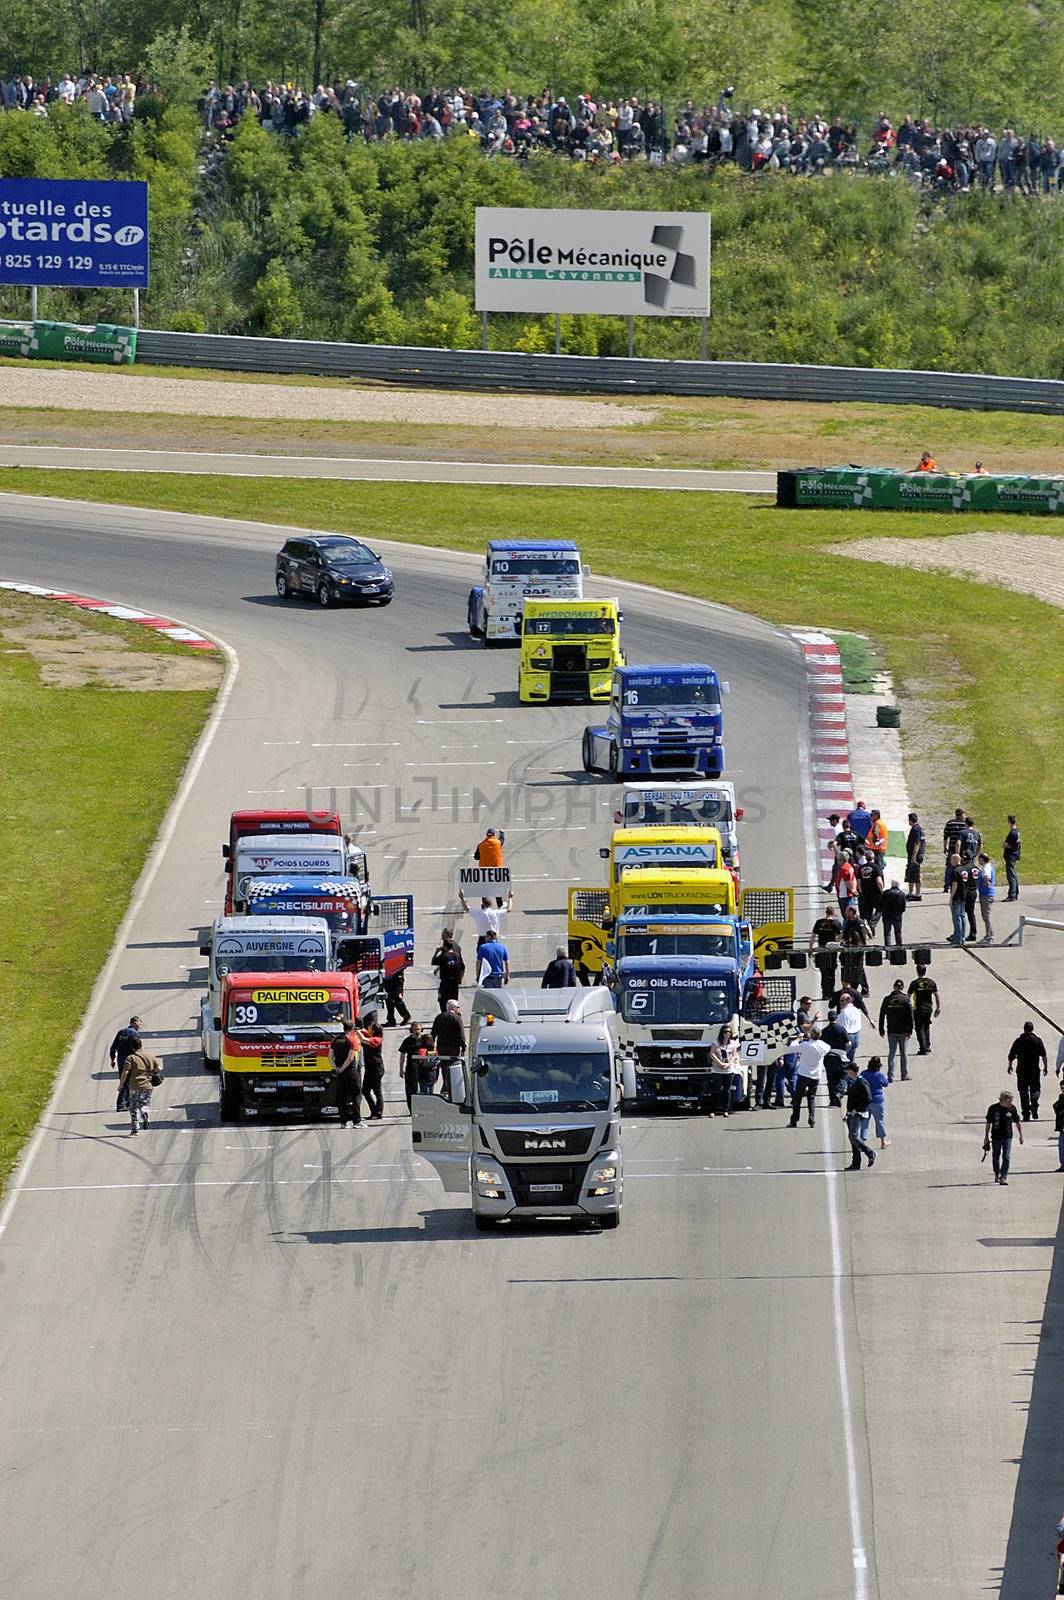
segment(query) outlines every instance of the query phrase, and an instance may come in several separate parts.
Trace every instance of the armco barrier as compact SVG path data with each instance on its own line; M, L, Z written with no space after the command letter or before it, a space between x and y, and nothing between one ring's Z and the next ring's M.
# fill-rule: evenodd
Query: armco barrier
M430 349L167 332L141 329L136 356L139 362L267 373L332 375L423 387L568 393L685 395L832 403L860 401L876 404L917 404L952 408L1064 413L1064 381L980 375L839 367L537 355L496 351Z

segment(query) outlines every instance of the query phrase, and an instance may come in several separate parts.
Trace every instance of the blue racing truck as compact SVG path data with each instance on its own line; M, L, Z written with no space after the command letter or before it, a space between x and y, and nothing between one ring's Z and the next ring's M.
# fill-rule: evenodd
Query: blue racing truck
M583 764L585 772L607 770L611 777L638 775L681 778L696 775L720 777L724 769L722 694L729 690L710 666L701 664L622 666L614 670L606 725L586 727L583 737Z
M472 588L468 600L468 626L470 634L490 644L499 641L520 642L524 598L583 599L583 579L587 570L581 562L578 546L572 540L520 539L499 540L488 542L483 583Z

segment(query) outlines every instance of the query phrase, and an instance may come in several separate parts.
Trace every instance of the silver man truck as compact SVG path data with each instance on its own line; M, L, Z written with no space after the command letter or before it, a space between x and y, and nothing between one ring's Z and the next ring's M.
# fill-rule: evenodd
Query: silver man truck
M477 989L473 1002L462 1102L416 1093L412 1098L413 1150L435 1166L448 1193L470 1193L475 1227L483 1232L517 1219L580 1218L610 1229L618 1227L623 1200L620 1137L621 1087L615 1043L615 1011L607 988L532 989L512 986L505 989Z

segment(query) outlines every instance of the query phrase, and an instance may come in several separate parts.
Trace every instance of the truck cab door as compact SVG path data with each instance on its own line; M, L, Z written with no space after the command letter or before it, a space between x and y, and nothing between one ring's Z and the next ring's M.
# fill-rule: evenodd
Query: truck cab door
M781 945L789 946L794 940L794 889L789 887L783 888L748 887L739 895L739 916L750 925L754 936L754 953L759 962L766 952L777 950Z
M379 895L371 897L371 929L383 942L385 976L391 977L414 963L414 907L412 895Z
M606 954L606 931L604 925L609 905L610 890L606 888L589 889L574 887L568 890L568 935L570 959L587 973L594 974L602 971Z
M414 1152L432 1164L440 1177L445 1191L454 1194L468 1194L470 1190L470 1158L472 1147L472 1118L470 1113L435 1095L413 1094L411 1101L412 1141Z

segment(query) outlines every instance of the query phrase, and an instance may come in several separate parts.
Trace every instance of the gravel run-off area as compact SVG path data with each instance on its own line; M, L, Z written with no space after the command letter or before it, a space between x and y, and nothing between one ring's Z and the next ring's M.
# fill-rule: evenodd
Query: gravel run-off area
M433 390L398 390L159 378L125 373L56 371L8 368L0 370L0 404L9 407L51 407L65 410L275 419L417 424L445 424L476 427L524 427L552 430L596 430L606 427L630 427L654 421L654 410L570 397L462 394Z
M951 536L913 540L884 537L836 547L845 557L927 571L944 571L973 578L1039 599L1064 609L1064 540L1052 536L982 532Z

